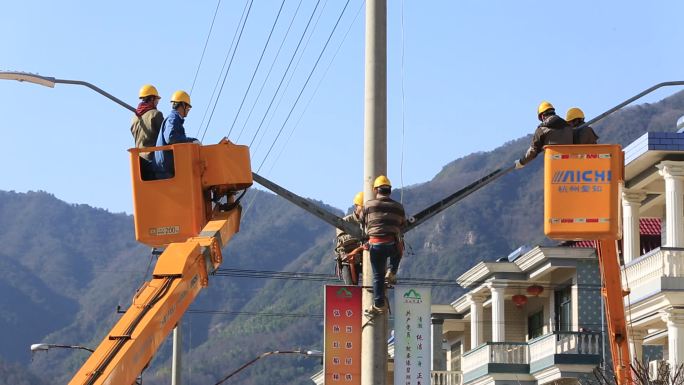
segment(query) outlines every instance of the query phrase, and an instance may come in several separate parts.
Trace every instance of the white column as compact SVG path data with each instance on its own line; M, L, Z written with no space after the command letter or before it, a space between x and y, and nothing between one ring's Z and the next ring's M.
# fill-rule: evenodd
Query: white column
M631 360L632 363L636 361L646 364L642 362L643 358L643 342L646 335L648 331L641 329L629 329L629 344Z
M666 213L666 244L663 246L674 247L684 247L684 162L678 161L664 161L657 165L660 175L664 177L665 181Z
M624 263L626 264L641 255L640 244L639 221L639 210L642 202L646 196L645 192L638 190L631 190L625 189L622 194L623 220L623 255Z
M470 323L471 334L470 345L470 350L474 349L482 343L483 343L483 307L484 297L477 295L467 295L470 302L470 314L471 318Z
M492 302L492 342L505 342L505 309L504 294L505 286L497 285L491 285L490 287Z
M555 331L556 331L556 317L555 310L556 312L555 303L555 293L552 289L549 294L548 303L549 316L548 321L548 327L549 329L545 332L547 333L551 333Z
M680 309L668 309L663 312L663 320L667 323L668 333L668 359L671 366L676 367L684 363L684 310Z

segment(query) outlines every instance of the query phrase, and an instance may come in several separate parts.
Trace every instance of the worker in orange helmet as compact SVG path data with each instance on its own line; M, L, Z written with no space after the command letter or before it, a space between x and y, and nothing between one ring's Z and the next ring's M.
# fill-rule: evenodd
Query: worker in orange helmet
M571 107L566 114L566 120L573 129L574 139L574 144L597 144L598 137L591 126L580 127L585 123L585 116L582 110L576 107Z
M358 282L358 275L361 271L362 250L362 240L340 229L336 229L335 252L337 256L337 266L340 277L346 285L356 285ZM356 226L361 230L361 218L364 201L364 196L363 192L358 192L353 199L353 212L341 219Z
M163 115L157 108L158 103L161 98L158 93L157 89L151 84L146 84L141 87L139 91L139 96L140 102L131 121L131 131L137 148L154 147L163 121ZM151 152L143 152L139 154L141 159L141 173L144 180L154 179L154 169L153 164L155 155Z
M376 198L366 201L362 213L362 221L368 241L368 246L373 275L373 306L364 312L369 317L384 311L385 301L385 284L392 285L396 282L396 276L403 251L403 240L402 235L406 222L404 206L390 198L391 190L391 182L386 176L380 175L374 180L373 188ZM386 264L389 257L389 266Z
M515 169L521 168L543 151L543 146L548 145L573 144L573 130L564 119L556 115L554 106L546 101L542 101L538 107L537 114L538 118L541 122L538 126L535 132L530 146L523 157L515 161Z

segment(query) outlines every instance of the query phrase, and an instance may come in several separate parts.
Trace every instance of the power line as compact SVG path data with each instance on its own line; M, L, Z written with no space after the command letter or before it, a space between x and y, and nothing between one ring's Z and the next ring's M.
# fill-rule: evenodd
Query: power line
M328 0L324 1L321 11L318 15L311 31L306 38L306 40L300 54L294 67L290 74L283 91L280 95L276 104L266 126L266 127L254 148L254 154L256 154L261 146L263 140L266 136L275 117L277 111L278 111L283 100L295 75L303 57L316 30L322 16L328 4Z
M306 26L300 39L296 47L280 82L278 86L272 99L271 100L262 120L261 121L254 136L250 142L249 147L251 147L261 128L265 119L269 112L281 86L298 50L305 35L317 10L321 0L318 0L310 16Z
M192 95L196 81L206 50L211 34L220 4L222 0L218 0L217 4L211 23L210 27L199 62L196 71L190 91L190 95Z
M339 16L325 44L303 86L298 96L288 114L276 137L270 147L261 163L258 168L258 172L261 168L268 157L274 146L281 134L284 128L302 95L322 57L332 37L338 26L340 21L344 14L349 4L350 0L347 0L344 7Z
M262 50L260 57L256 66L244 95L234 119L228 133L228 137L232 132L234 126L241 111L247 96L251 88L253 81L258 70L267 48L282 11L285 1L283 0L279 9L278 13L274 22L271 29L266 42Z
M240 44L242 35L250 14L251 12L251 8L253 4L253 0L249 4L249 9L247 10L247 14L245 18L239 33L237 41L231 57L230 62L224 76L221 86L214 102L213 108L206 125L201 140L203 140L211 121L222 92L235 56Z
M275 166L285 150L294 132L299 125L305 113L320 87L337 55L341 49L350 31L355 24L358 17L363 9L366 0L363 0L354 18L350 24L336 51L325 70L317 85L302 111L299 118L293 127L284 144L280 151L273 162L269 170L269 174L272 171L274 166Z
M251 148L253 143L257 136L270 110L283 82L301 44L307 32L320 3L320 0L318 0L310 16L306 26L301 36L285 71L281 79L262 119L255 133L250 142L249 147ZM257 195L255 192L242 215L244 219L256 200ZM241 135L251 115L251 111L247 118L238 137ZM252 109L252 112L257 101L256 99ZM254 156L254 152L250 151L252 157ZM262 90L266 81L266 79L262 85ZM272 69L275 62L275 58L271 68ZM281 44L281 49L283 44L285 40ZM259 94L261 94L261 90Z
M247 0L245 3L242 14L239 20L234 33L233 38L230 45L222 66L213 89L211 96L204 113L196 135L198 137L205 120L205 119L209 110L209 107L215 95L220 80L228 60L229 55L233 48L238 32L239 28L242 23L247 11L250 0Z
M189 314L216 315L232 315L237 316L242 315L262 317L281 317L304 318L317 318L322 319L324 316L321 314L291 313L271 312L260 312L238 311L217 310L205 309L191 309L186 312Z
M214 272L216 276L243 278L268 279L273 279L297 281L324 282L339 281L338 275L307 272L299 272L277 271L253 269L221 268ZM400 281L399 285L406 284L418 286L431 286L460 287L459 283L452 279L446 279L419 277L400 277ZM601 289L601 284L588 284L575 284L576 290L586 290L597 291ZM531 284L513 283L507 283L506 288L514 290L523 290L529 287ZM569 285L555 284L542 284L541 288L552 290L566 287ZM491 281L479 281L473 282L471 286L491 283Z
M275 55L265 78L261 85L260 89L248 114L237 138L236 137L236 142L238 142L252 114L263 91L265 85L270 77L273 68L279 56L283 46L288 37L295 20L297 16L303 0L300 0L298 5L291 20L287 30Z
M253 3L253 0L250 0L246 15L243 22L237 37L237 41L234 48L229 62L218 92L216 96L212 110L204 130L201 140L203 140L214 113L222 92L224 86L231 68L236 53L239 47L241 40L242 35L250 14ZM224 63L225 66L225 60Z

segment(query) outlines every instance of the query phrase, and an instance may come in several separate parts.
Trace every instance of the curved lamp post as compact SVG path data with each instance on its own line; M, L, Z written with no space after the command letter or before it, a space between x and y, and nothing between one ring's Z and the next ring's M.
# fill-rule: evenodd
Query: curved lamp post
M322 357L323 355L322 351L314 350L303 351L301 350L291 350L289 351L271 351L263 353L246 363L229 374L216 383L215 385L219 385L223 383L230 378L249 366L253 364L260 359L271 355L282 354L297 354L312 357Z
M38 343L36 344L31 344L30 349L32 354L36 352L42 351L46 351L50 349L57 348L70 349L85 350L91 353L94 353L94 350L90 348L84 346L78 345L51 344L43 343ZM134 384L138 385L142 384L142 379L140 375Z
M122 106L132 112L135 112L135 108L112 95L92 84L84 81L76 80L59 79L25 72L16 72L0 71L0 79L11 80L15 80L21 82L26 82L40 85L51 88L54 88L55 84L61 83L62 84L72 84L85 86L95 91Z
M95 351L90 348L78 345L69 345L55 344L39 343L37 344L32 344L30 348L31 352L34 353L40 351L46 351L53 348L78 349L88 351L92 353Z

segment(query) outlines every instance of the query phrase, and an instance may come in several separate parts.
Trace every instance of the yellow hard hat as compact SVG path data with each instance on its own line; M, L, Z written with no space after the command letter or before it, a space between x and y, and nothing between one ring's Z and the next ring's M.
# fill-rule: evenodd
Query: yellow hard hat
M537 114L540 115L550 109L554 109L554 107L550 102L546 101L542 101L539 105Z
M359 206L363 206L364 200L364 194L362 190L361 192L359 192L355 195L353 200L353 204Z
M580 108L574 107L568 110L566 114L566 121L571 121L575 119L585 119L585 116L583 112Z
M183 102L187 104L191 107L191 102L190 97L188 93L182 90L177 90L179 91L174 92L172 96L170 101L173 102Z
M142 99L151 96L155 96L159 99L159 95L157 90L154 86L150 84L146 84L141 87L139 93L139 98Z
M383 175L379 175L375 180L373 186L373 188L377 188L381 186L387 186L391 187L391 183L389 179L385 176Z

